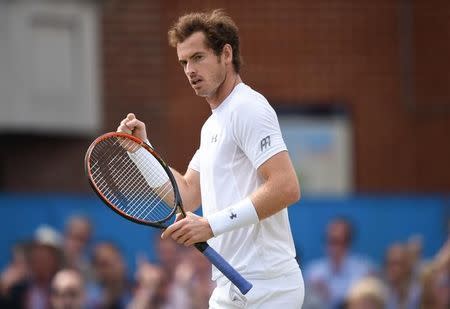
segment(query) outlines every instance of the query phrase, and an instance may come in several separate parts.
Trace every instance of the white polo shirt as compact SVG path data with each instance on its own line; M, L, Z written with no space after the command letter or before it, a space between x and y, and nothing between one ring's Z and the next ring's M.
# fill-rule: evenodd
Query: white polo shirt
M275 154L287 150L281 134L276 113L263 96L241 82L233 90L227 98L215 109L202 127L200 145L188 167L200 173L200 180L203 216L207 216L223 209L247 197L261 185L263 181L257 172L258 167ZM295 249L289 222L287 208L253 225L237 229L210 239L208 243L247 279L266 279L289 273L299 268L295 258ZM224 276L219 271L213 267L213 281Z

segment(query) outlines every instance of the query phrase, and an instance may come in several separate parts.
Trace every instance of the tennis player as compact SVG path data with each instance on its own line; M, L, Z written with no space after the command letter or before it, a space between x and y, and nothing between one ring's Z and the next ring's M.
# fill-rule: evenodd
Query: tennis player
M286 207L300 199L300 191L298 181L281 134L276 114L264 96L243 83L239 74L241 66L238 29L233 20L220 9L207 13L193 13L181 16L168 32L170 45L176 48L179 62L191 86L197 95L205 98L211 109L212 113L202 127L200 145L193 157L184 176L173 170L187 211L195 211L202 204L203 217L188 212L186 218L177 221L164 231L162 238L172 238L180 244L188 246L205 240L248 280L253 284L253 288L244 296L217 270L213 268L213 278L218 284L209 301L210 308L301 308L304 296L303 276L295 259L295 250ZM118 131L135 135L143 140L147 140L145 124L130 114L120 124Z

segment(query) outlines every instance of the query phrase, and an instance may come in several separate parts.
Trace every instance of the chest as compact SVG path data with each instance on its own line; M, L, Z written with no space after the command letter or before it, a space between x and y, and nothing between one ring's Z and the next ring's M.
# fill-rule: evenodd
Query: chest
M202 130L201 137L200 147L202 167L218 169L227 169L231 167L242 159L243 154L236 142L230 126L223 122L221 122L216 119L210 119L205 125Z

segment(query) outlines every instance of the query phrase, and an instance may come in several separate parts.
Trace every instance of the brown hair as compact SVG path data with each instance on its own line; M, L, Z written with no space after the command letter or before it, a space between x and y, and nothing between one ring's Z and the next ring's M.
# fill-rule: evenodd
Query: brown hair
M227 43L232 47L233 55L232 63L236 72L239 73L242 62L239 49L239 41L238 28L232 19L221 9L217 9L207 13L198 13L200 12L191 13L181 16L168 31L168 35L169 43L172 47L176 47L178 43L181 43L194 33L200 31L204 33L206 38L205 42L208 47L212 49L217 56L222 54L223 48Z

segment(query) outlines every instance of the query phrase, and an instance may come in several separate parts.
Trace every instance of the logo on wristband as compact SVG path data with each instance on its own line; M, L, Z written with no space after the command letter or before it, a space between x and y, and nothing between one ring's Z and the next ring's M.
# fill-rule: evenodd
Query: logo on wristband
M235 218L237 218L237 214L232 212L231 210L230 212L230 219L233 220Z

